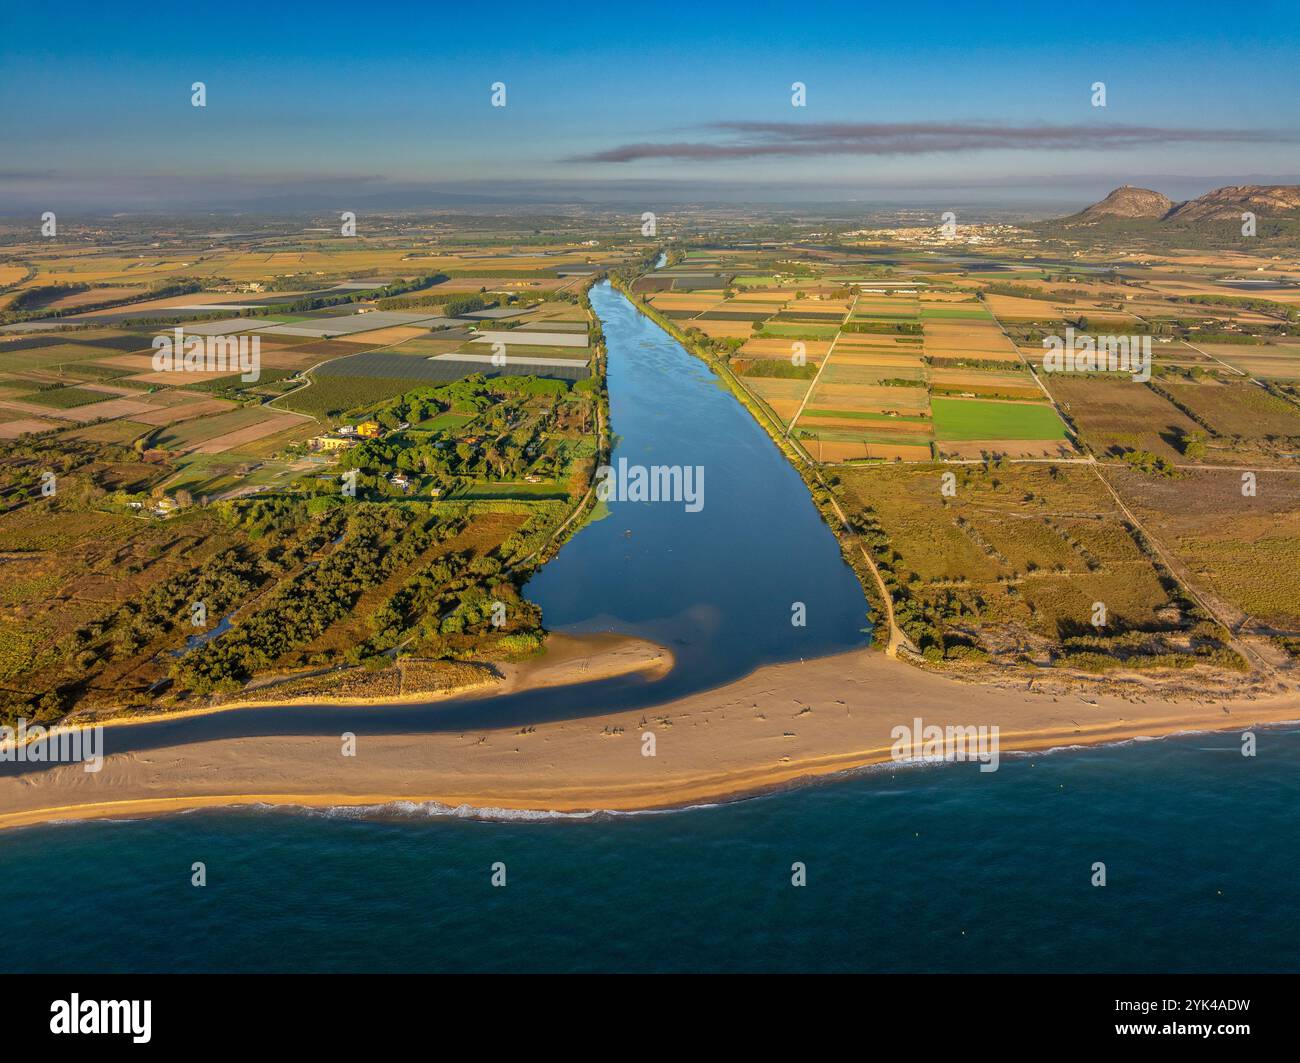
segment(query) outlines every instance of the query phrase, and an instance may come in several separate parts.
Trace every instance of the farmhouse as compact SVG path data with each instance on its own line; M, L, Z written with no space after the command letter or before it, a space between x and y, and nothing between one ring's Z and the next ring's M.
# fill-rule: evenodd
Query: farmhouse
M312 450L327 451L335 451L349 448L356 444L356 440L340 435L327 434L314 437L309 440L309 446Z

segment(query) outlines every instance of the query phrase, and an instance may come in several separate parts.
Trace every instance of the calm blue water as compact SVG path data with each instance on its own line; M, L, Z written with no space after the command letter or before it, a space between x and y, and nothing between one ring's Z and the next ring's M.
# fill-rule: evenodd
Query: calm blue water
M670 646L678 658L675 673L656 687L658 697L706 688L746 674L761 664L823 655L867 643L866 601L858 583L797 474L760 427L705 367L607 283L594 287L590 300L603 322L609 350L610 415L617 442L610 465L702 467L703 507L688 513L682 504L613 501L607 518L585 526L528 584L524 593L542 606L547 627L560 630L615 630L644 636ZM803 602L807 625L792 625L792 605Z
M190 814L146 821L35 828L0 837L0 908L13 932L0 936L0 970L470 971L1247 971L1300 969L1296 883L1300 876L1300 734L1264 731L1254 761L1241 757L1235 737L1193 737L1003 762L999 772L981 775L972 764L871 773L733 804L666 814L523 822L484 822L442 817L358 820L279 810ZM189 885L194 860L207 863L208 886ZM1109 885L1090 886L1091 865L1106 862ZM805 862L808 886L790 886L790 865ZM490 886L490 866L506 863L507 886Z

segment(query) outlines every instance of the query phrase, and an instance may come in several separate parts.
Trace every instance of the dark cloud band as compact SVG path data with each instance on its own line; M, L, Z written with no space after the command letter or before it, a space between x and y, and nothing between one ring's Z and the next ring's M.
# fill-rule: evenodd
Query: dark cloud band
M614 163L649 159L710 160L839 155L901 156L937 153L965 153L990 150L1046 150L1057 151L1137 148L1180 143L1276 143L1296 140L1295 134L1264 130L1234 129L1194 129L1100 124L1016 126L965 122L899 123L736 122L715 122L703 128L722 135L719 140L632 143L566 160L571 162Z

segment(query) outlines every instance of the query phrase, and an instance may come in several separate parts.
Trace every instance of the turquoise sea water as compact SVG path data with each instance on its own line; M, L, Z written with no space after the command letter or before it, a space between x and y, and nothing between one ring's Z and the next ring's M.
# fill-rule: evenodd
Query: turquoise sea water
M193 813L152 820L33 828L0 839L0 907L13 931L0 938L0 970L109 971L1239 971L1300 969L1295 883L1300 876L1300 732L1262 731L1256 759L1242 758L1235 736L1197 736L1004 761L998 772L981 774L970 764L871 772L735 803L664 814L483 822L420 809L330 815L280 810ZM206 863L208 885L191 886L191 864ZM807 886L789 884L795 860L807 865ZM1090 886L1095 861L1106 863L1108 885ZM506 887L490 885L493 863L506 864Z

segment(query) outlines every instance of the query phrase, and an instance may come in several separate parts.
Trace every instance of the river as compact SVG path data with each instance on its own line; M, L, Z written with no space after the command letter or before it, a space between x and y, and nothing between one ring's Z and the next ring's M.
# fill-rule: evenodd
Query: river
M720 684L765 663L824 655L867 643L864 594L796 472L751 416L704 366L606 282L592 289L591 299L607 336L611 423L618 439L610 466L683 468L702 472L702 506L693 513L683 503L613 501L607 518L587 525L526 587L526 594L542 606L547 625L563 631L615 630L642 636L669 646L677 657L677 668L659 688L670 696Z

